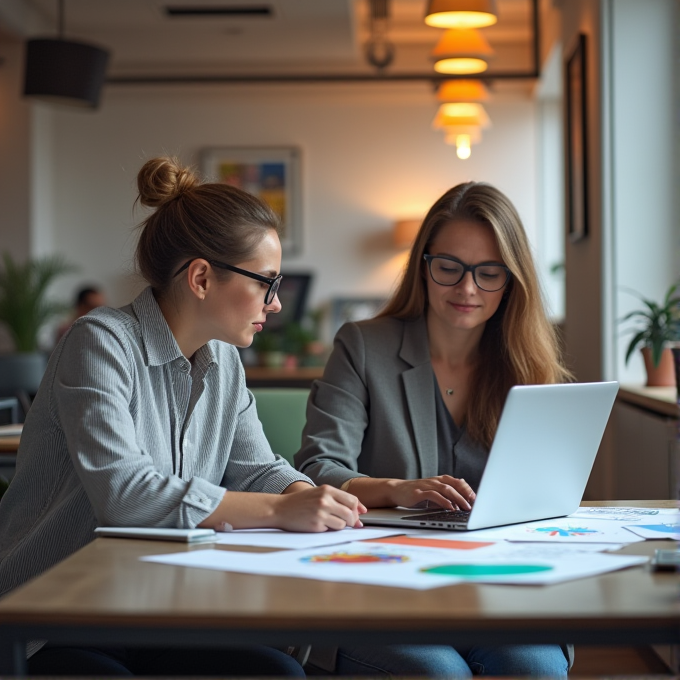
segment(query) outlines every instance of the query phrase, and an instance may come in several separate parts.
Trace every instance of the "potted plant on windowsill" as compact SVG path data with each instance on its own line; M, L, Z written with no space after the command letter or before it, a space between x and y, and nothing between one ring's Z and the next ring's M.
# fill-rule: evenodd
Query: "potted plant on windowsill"
M31 394L36 392L46 366L47 356L39 349L39 334L44 325L52 318L69 310L69 305L47 299L47 291L56 278L76 269L58 256L50 256L28 260L22 264L15 261L9 253L5 252L2 257L2 267L0 271L0 323L7 329L14 344L14 352L0 356L0 395Z
M645 305L643 309L635 310L623 317L622 322L634 319L638 324L626 350L625 360L626 364L636 349L641 348L647 374L647 386L676 386L673 357L668 344L678 340L680 328L680 296L676 295L677 285L671 285L660 305L635 293Z

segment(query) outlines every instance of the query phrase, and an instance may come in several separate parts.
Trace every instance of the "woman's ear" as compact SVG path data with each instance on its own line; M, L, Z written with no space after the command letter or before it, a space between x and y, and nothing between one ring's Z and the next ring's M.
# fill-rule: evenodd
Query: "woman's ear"
M192 294L199 300L204 300L208 290L211 285L213 274L212 269L207 261L199 258L194 260L188 268L187 277L189 288Z

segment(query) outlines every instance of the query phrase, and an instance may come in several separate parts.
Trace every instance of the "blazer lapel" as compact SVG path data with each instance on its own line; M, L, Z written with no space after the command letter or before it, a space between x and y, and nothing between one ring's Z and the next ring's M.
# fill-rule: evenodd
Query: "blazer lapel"
M414 321L404 321L404 330L400 358L413 366L402 373L407 404L413 429L419 463L421 477L430 477L438 475L438 461L436 427L435 386L430 359L426 325L424 317Z

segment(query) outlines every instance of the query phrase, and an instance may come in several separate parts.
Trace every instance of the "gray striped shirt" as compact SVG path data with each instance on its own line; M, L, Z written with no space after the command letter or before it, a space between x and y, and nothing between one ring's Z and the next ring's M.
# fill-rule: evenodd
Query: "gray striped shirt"
M211 514L220 503L226 488L237 491L280 493L293 481L311 481L272 452L259 422L252 394L246 389L244 372L235 347L213 340L197 351L192 365L182 354L149 287L132 304L120 310L101 308L75 322L54 352L24 427L19 450L16 475L0 504L0 593L5 593L42 572L94 539L93 529L98 525L193 528Z

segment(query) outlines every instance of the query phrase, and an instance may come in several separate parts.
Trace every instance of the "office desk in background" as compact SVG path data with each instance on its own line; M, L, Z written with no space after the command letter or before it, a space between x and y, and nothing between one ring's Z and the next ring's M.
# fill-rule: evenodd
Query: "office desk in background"
M47 572L0 600L0 674L20 673L24 665L24 643L31 639L48 639L58 643L125 645L170 645L214 647L243 644L358 644L437 643L441 644L564 643L607 645L680 644L680 577L675 574L655 574L643 566L546 587L463 584L422 591L203 570L140 562L139 556L203 548L161 542L120 539L98 539ZM672 543L648 541L627 546L624 552L651 555L655 547ZM673 501L652 505L673 506ZM634 500L619 504L644 504Z
M9 480L13 477L16 466L16 456L20 441L20 435L12 436L1 435L0 438L0 476L4 477Z

